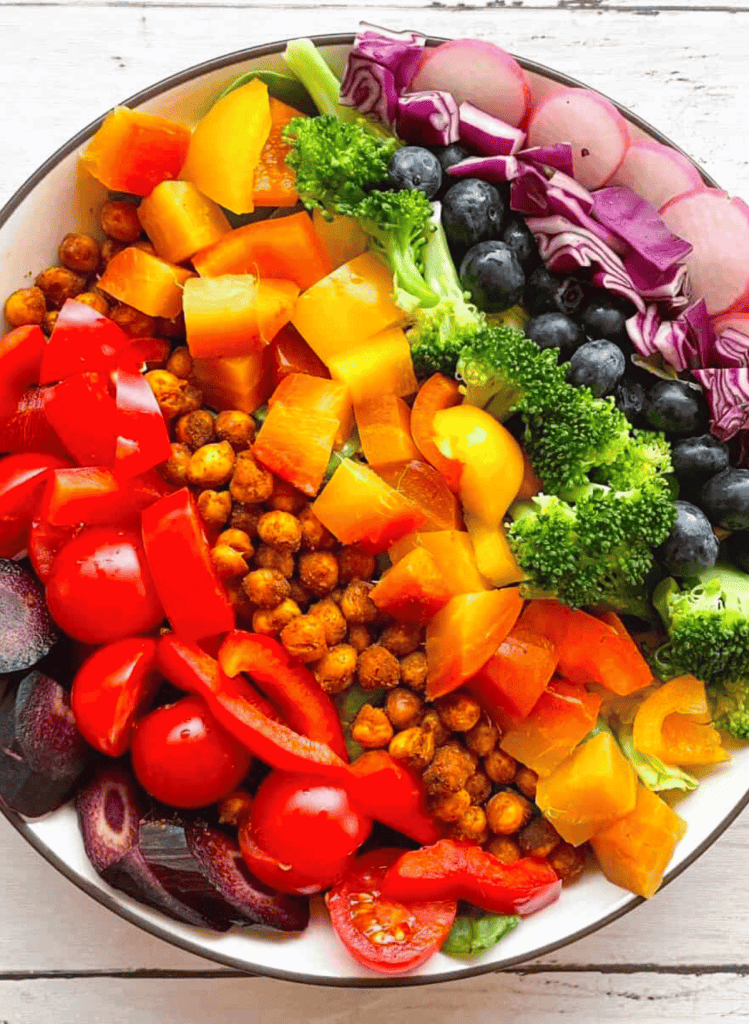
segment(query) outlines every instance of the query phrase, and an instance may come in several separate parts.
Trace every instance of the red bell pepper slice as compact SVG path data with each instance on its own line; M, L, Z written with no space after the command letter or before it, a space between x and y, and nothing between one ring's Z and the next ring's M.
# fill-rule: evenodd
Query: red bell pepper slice
M311 773L342 782L347 776L348 766L329 746L302 736L264 712L262 698L242 676L231 678L221 671L217 662L194 645L186 643L169 634L160 637L157 658L159 668L167 679L189 692L203 697L216 720L249 751L270 766L289 772Z
M19 400L29 386L39 382L40 366L47 342L43 332L38 325L25 325L11 331L0 338L0 422L13 415Z
M61 308L57 321L44 350L38 382L44 384L60 381L82 372L99 371L106 374L114 369L119 358L130 347L130 339L116 323L85 304L69 298Z
M13 412L8 416L0 419L0 451L9 453L33 451L47 453L66 457L68 453L50 424L46 412L46 407L55 392L55 386L29 388L21 395Z
M41 518L53 526L68 526L77 524L98 525L123 522L139 514L151 504L174 490L155 473L144 475L123 481L105 467L77 467L53 471L48 481L41 507Z
M144 546L152 577L161 602L174 631L186 640L198 640L227 632L235 626L234 610L211 562L209 547L195 501L186 487L154 503L141 514Z
M170 458L171 446L165 421L153 391L137 367L121 363L117 371L116 396L116 437L115 468L118 475L131 477L139 474Z
M290 727L302 735L328 745L344 760L349 760L341 722L335 706L308 669L292 659L283 647L273 638L236 630L225 639L217 657L222 670L232 678L245 671L265 694L280 707Z
M163 366L169 358L171 347L164 338L152 337L129 338L130 345L126 355L139 367L144 366L147 370Z
M40 581L45 582L50 576L53 562L58 553L84 528L82 523L64 526L53 526L45 520L34 520L31 526L28 542L28 553L33 568Z
M71 693L71 706L77 727L89 743L102 753L114 757L122 756L129 748L137 717L148 709L162 679L156 670L157 640L137 637L116 641L98 649L84 663L74 678Z
M285 376L296 373L302 373L321 378L330 379L330 373L324 364L296 329L289 323L277 333L270 346L272 357L273 386L274 390Z
M54 392L46 407L47 418L65 448L80 466L112 466L114 462L116 439L116 403L109 390L108 378L103 374L95 372L86 372L70 376L55 387Z
M563 884L549 863L542 858L523 858L510 864L504 864L491 854L475 844L442 838L436 844L403 854L389 870L382 884L382 895L393 900L412 901L462 899L490 913L527 915L547 906L558 898Z
M0 557L12 558L27 547L32 522L38 510L50 472L56 469L71 466L69 460L47 454L29 452L8 455L0 460Z
M425 791L422 780L383 750L365 752L350 765L350 782L346 784L353 799L365 814L423 844L434 843L441 835L435 819L426 810Z

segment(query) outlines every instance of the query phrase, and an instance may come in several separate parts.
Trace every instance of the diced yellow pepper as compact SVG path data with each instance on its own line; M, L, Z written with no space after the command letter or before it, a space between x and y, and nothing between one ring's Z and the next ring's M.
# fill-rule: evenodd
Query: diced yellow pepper
M159 256L173 263L181 263L193 256L199 249L212 244L230 230L230 223L218 205L200 193L191 181L164 181L155 187L148 197L143 199L138 209L140 222Z
M720 763L731 758L722 745L719 732L710 724L711 719L704 683L691 676L687 675L670 680L645 699L635 715L633 726L633 741L635 748L643 753L655 756L667 763L683 766Z

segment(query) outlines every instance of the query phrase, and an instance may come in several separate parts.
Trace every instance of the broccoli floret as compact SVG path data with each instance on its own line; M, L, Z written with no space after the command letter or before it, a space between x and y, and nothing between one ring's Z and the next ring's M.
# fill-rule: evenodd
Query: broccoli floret
M713 718L715 726L735 737L743 739L749 739L749 679L733 680L728 682L722 687L710 688L709 692L712 702Z
M664 477L672 472L671 449L663 434L644 430L634 430L632 434L632 442L626 444L621 452L613 462L603 466L593 475L596 480L618 489L625 489L639 486L655 476Z

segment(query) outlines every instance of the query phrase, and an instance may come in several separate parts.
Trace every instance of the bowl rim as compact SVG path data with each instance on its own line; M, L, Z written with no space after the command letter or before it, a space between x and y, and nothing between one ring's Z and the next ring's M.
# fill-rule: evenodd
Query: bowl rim
M170 930L168 917L164 924L141 918L139 911L121 903L115 891L103 890L81 875L40 838L23 816L4 805L0 798L0 811L21 836L51 865L81 890L111 911L145 931L185 951L230 968L249 977L267 977L285 981L339 988L387 988L429 985L507 971L560 949L596 932L645 902L642 897L632 895L616 909L596 922L526 954L509 958L501 964L476 964L434 975L373 976L360 978L329 978L262 966L250 967L244 961L216 950L205 948L199 941L177 935ZM191 66L165 78L123 100L121 105L137 106L171 89L207 74L250 60L280 54L289 40L284 39L234 51ZM0 209L0 230L28 196L59 163L92 137L107 115L107 111L77 133L50 155L26 180ZM665 876L659 891L676 878L711 846L749 804L748 789L743 797L694 850ZM594 90L605 97L631 122L653 139L683 154L694 164L708 187L719 188L714 179L678 146L637 114L599 90ZM590 88L578 80L540 63L512 54L523 68L565 86ZM354 32L309 36L316 46L353 45ZM434 46L447 42L447 38L427 36L426 46Z

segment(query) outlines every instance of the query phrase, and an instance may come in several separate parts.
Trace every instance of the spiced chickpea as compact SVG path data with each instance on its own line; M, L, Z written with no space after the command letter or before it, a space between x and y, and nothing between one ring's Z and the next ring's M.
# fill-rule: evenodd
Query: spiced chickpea
M517 837L521 850L525 856L547 857L561 841L561 837L552 824L538 814L524 827Z
M518 765L516 760L499 748L496 748L483 757L483 769L492 781L501 785L508 785L514 781Z
M196 405L193 396L189 390L188 382L177 377L166 370L153 370L145 373L145 378L154 393L162 413L167 421L199 409L202 402L202 394Z
M147 314L125 303L119 303L112 308L109 315L111 320L117 324L123 331L131 337L152 337L155 333L155 319ZM200 401L195 408L200 407Z
M247 563L241 553L234 548L223 544L216 544L211 550L210 554L212 564L218 576L222 579L233 579L244 575L247 571Z
M474 766L465 749L456 744L448 743L437 747L433 760L424 773L424 784L428 793L433 794L456 792L464 788L467 781L474 771Z
M108 237L104 241L101 246L100 254L101 258L101 266L105 267L115 255L124 250L126 247L125 243L116 240Z
M465 742L469 750L481 757L488 755L496 746L499 736L499 730L484 711L479 719L465 734Z
M160 466L160 471L163 477L169 482L179 486L184 486L187 482L187 471L192 454L190 450L186 445L178 443L172 443L171 446L172 453L169 459Z
M58 249L58 256L62 265L73 271L85 274L93 273L98 267L101 255L100 245L97 240L89 235L80 233L68 233L63 238Z
M192 484L203 487L219 487L228 483L233 473L235 457L234 451L227 442L207 443L196 450L192 455L188 469L188 479ZM229 495L229 510L227 514L227 522L231 511L231 499Z
M269 507L273 510L285 512L296 516L307 504L308 499L302 493L285 481L277 477L274 480L274 487L273 492L268 502Z
M230 485L231 495L235 500L244 504L258 504L267 501L273 491L273 477L271 473L257 463L250 450L244 450L237 453Z
M215 434L218 439L230 443L236 452L247 449L254 441L256 430L254 421L250 415L238 410L222 410L216 417L214 424Z
M310 615L300 615L288 623L281 632L281 642L288 652L298 660L305 663L319 660L327 652L327 645L324 628L321 621Z
M449 830L450 836L455 839L468 840L480 844L487 840L489 833L486 816L483 808L472 803L464 813L460 819L452 824Z
M471 806L470 796L464 788L457 791L429 797L428 806L433 816L444 822L455 823L462 819Z
M402 761L414 770L421 771L430 763L434 755L435 748L433 735L420 727L413 727L397 733L389 744L388 751L394 759Z
M206 409L199 409L180 417L175 424L175 437L178 442L184 444L194 452L211 442L214 436L213 417Z
M157 254L152 242L148 239L137 239L132 243L133 247L148 253L151 255L156 256Z
M421 719L420 726L427 731L431 732L434 737L436 747L441 747L448 741L450 734L442 722L434 708L430 707L423 714Z
M28 325L42 325L46 312L46 302L44 292L39 287L30 287L15 290L8 298L5 303L4 312L6 319L12 328Z
M298 517L302 528L302 550L307 551L329 550L336 544L333 536L314 514L309 506L305 506L300 512Z
M260 608L274 608L290 597L290 583L277 569L261 568L248 573L243 580L243 588L248 598L252 603Z
M400 667L396 658L384 648L378 645L371 645L359 654L358 673L359 685L365 690L382 689L393 689L398 685L400 674Z
M328 645L333 646L340 643L345 639L347 631L347 623L338 606L329 597L310 605L309 614L320 619L324 628Z
M368 647L372 642L372 636L370 631L365 624L348 623L348 641L355 649L359 653Z
M349 583L356 579L368 581L374 576L376 565L376 560L374 556L365 552L359 547L355 545L344 545L338 553L340 577L342 582Z
M353 647L347 644L338 644L330 649L314 666L313 672L317 681L326 693L333 695L343 692L352 685L356 671L357 661L357 652Z
M35 286L43 292L47 305L55 309L60 309L67 299L74 298L86 290L86 277L64 267L52 266L39 273L35 280Z
M178 377L183 379L187 379L192 375L193 367L193 360L188 348L185 346L177 346L171 353L167 362L166 369Z
M477 769L466 780L465 787L470 794L471 798L473 804L483 804L490 796L492 789L492 785L491 781L488 777L481 769Z
M220 823L233 826L237 828L250 816L253 799L251 795L243 790L237 790L222 799L217 806L218 814Z
M303 585L309 589L314 596L321 597L328 595L336 587L338 580L338 564L335 555L328 551L315 551L313 552L303 552L298 558L298 572L299 578ZM272 515L287 515L284 513L272 513Z
M290 595L301 608L308 611L312 596L309 590L298 580L293 578L289 581L291 590Z
M250 559L254 553L254 548L249 536L246 532L234 528L230 528L222 532L217 539L217 543L228 546L239 552L246 560Z
M531 769L523 765L519 765L513 783L518 790L527 798L532 801L535 801L538 779L538 774Z
M234 502L230 522L231 528L236 529L246 534L251 540L257 536L257 524L262 513L262 510L252 505L244 505L238 502Z
M351 736L353 740L367 749L379 749L387 747L393 737L393 727L388 717L382 708L366 704L361 707L351 728Z
M523 855L522 851L516 840L509 836L495 836L487 845L486 850L504 864L511 864L521 859Z
M369 596L372 588L371 584L357 580L349 584L344 591L341 600L341 610L348 623L362 623L367 624L375 621L379 614L376 606Z
M273 510L262 515L257 526L259 536L262 542L275 549L281 551L296 552L299 548L301 541L301 527L297 518L290 513L278 510ZM300 562L300 576L305 583L301 570L301 559Z
M274 608L256 610L252 617L252 628L254 632L264 635L277 636L295 618L301 615L301 611L292 599L286 599Z
M445 726L452 731L465 732L474 727L480 719L482 710L480 704L469 694L463 690L456 690L436 700L435 706Z
M200 514L207 526L218 529L226 525L231 512L231 498L227 491L218 491L211 489L205 489L197 497L197 506Z
M86 291L76 296L76 301L88 306L103 316L108 317L111 311L111 307L104 294L98 291Z
M495 794L488 802L485 809L489 829L495 834L508 835L515 835L527 824L531 817L533 809L531 803L521 795L511 790L504 790Z
M290 580L294 573L295 567L294 556L289 552L282 552L265 545L260 545L257 550L255 558L256 564L259 568L265 568L276 569L286 578Z
M428 666L426 656L423 651L414 651L400 659L402 683L417 693L425 692Z
M564 841L558 844L548 855L549 863L565 886L578 880L584 871L586 860L585 847L575 847Z
M423 703L420 697L405 687L400 686L388 692L385 706L386 712L395 729L402 730L418 725L423 707Z
M59 316L59 311L55 310L48 310L45 314L42 323L42 330L49 336L56 325Z
M406 656L416 650L422 640L422 631L420 626L404 622L391 622L385 626L380 635L378 642L398 657Z
M186 333L184 317L183 313L179 313L176 317L172 318L156 317L156 331L158 336L175 340L179 340L184 339Z
M132 243L142 235L142 227L138 215L137 207L130 202L119 200L106 200L102 206L100 213L100 223L103 231L111 238L124 243Z

